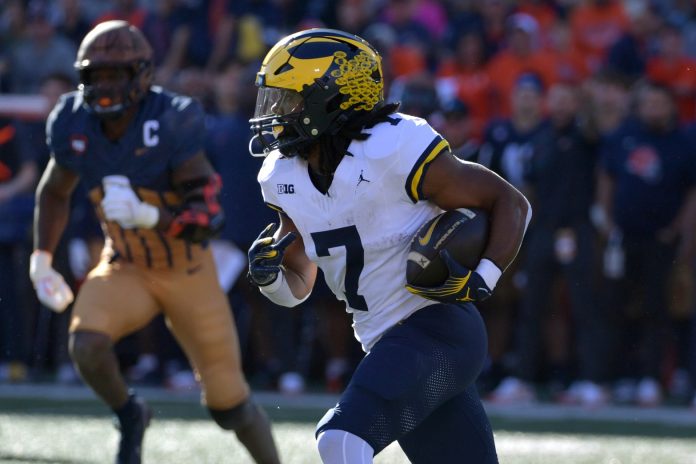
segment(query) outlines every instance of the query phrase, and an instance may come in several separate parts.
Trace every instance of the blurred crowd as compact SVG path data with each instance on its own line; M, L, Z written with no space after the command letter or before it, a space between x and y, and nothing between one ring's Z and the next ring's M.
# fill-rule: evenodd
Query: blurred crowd
M326 288L318 288L300 310L278 310L245 280L246 249L275 214L264 206L255 177L261 161L248 155L249 121L255 102L254 75L268 47L284 35L308 27L331 27L357 34L374 44L383 56L387 99L401 102L401 111L425 118L447 138L456 156L488 166L525 193L533 205L534 217L521 252L490 299L479 306L488 326L490 358L478 385L489 400L508 404L541 399L596 407L612 402L654 406L666 401L696 406L696 319L693 299L696 209L696 3L685 0L189 0L6 0L0 7L0 382L47 381L78 383L66 347L68 314L56 314L38 305L28 280L33 192L49 155L44 143L44 119L59 95L78 84L73 64L81 37L98 21L122 18L139 27L153 45L157 84L198 98L207 109L207 152L223 180L222 202L229 222L214 246L222 283L234 307L247 374L256 386L295 394L309 387L339 392L362 355L350 329L350 318ZM122 366L133 383L164 384L173 389L194 388L195 379L160 318L144 330L118 343ZM82 191L75 192L72 219L56 258L59 269L77 289L99 253L102 237Z

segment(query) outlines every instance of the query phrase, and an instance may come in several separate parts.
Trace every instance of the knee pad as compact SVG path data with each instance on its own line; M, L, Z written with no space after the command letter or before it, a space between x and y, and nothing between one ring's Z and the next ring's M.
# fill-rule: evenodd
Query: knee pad
M236 430L247 425L256 413L256 406L251 400L245 400L244 402L234 407L224 410L208 408L212 418L223 430Z
M374 452L372 447L363 439L349 432L335 429L329 429L319 433L317 440L317 447L323 463L330 464L372 463Z

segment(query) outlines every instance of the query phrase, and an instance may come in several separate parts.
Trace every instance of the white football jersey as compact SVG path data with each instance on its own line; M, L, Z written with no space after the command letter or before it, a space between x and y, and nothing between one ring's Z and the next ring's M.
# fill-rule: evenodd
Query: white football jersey
M422 224L442 211L436 206L424 200L421 188L424 173L435 157L450 146L424 119L396 113L388 121L365 131L372 135L365 141L353 141L336 170L327 194L320 193L309 178L308 163L300 157L285 158L277 151L271 152L266 158L258 176L265 202L271 207L286 214L293 221L303 238L306 254L323 272L328 285L338 298L346 302L348 312L352 313L354 334L367 352L385 331L414 312L435 302L412 294L405 289L406 260L411 239Z

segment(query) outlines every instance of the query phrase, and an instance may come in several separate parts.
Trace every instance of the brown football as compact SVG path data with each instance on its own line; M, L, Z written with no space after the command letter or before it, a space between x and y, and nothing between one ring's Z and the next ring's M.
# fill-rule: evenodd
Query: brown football
M412 240L407 260L406 271L406 279L409 284L418 286L431 287L440 285L446 280L448 273L446 266L440 255L441 250L447 250L452 258L462 265L474 270L479 262L488 242L489 224L489 217L485 210L460 208L461 209L446 211L428 221L421 226Z

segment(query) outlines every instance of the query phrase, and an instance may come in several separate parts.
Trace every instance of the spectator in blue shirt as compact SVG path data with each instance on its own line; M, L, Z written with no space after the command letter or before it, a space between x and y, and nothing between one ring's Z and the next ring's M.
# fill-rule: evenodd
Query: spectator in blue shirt
M670 301L667 284L675 260L688 261L693 253L693 216L696 209L696 156L685 132L678 127L674 99L668 88L652 83L643 83L637 91L637 118L629 120L603 143L597 200L607 217L607 230L610 235L605 263L609 303L607 309L614 320L614 349L610 350L616 357L616 371L622 379L615 391L618 400L634 402L642 406L656 406L662 399L660 377L668 326L667 308Z

